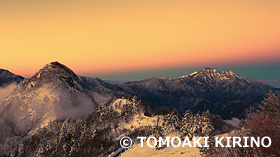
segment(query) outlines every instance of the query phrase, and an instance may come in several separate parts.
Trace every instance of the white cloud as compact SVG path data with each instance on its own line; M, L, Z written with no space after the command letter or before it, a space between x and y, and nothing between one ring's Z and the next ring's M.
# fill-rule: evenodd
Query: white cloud
M10 84L4 87L0 87L0 104L11 94L13 90L17 85L16 83L11 83L13 84Z
M271 85L271 86L276 88L280 88L280 80L258 80L258 81Z
M237 127L239 124L241 120L237 118L234 117L230 120L224 120L225 122L234 126L235 127Z

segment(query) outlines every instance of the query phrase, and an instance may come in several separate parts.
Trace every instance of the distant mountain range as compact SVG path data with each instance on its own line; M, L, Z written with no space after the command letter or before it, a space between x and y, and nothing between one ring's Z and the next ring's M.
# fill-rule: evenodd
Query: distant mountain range
M100 79L96 78L80 77L84 85L88 90L93 91L102 95L106 94L109 95L118 94L135 95L142 100L148 102L149 106L153 108L165 106L170 109L177 108L180 112L184 112L187 108L193 111L203 111L208 110L212 113L220 115L223 119L228 119L232 117L244 118L247 112L254 111L259 105L262 99L271 91L279 93L279 89L275 88L263 83L250 79L243 78L231 71L218 71L217 69L205 68L198 72L188 75L176 78L150 78L143 80L130 82L119 84L111 84Z
M182 112L183 112L187 109L191 109L193 111L203 111L208 110L212 113L220 115L223 118L229 118L234 117L243 118L247 112L254 109L258 106L261 99L271 90L279 93L279 90L268 85L252 80L241 77L231 71L218 71L217 69L205 68L198 72L178 78L151 78L139 81L126 83L120 85L124 90L129 92L148 102L151 107L156 107L165 106L171 109L175 108Z
M97 78L78 76L71 70L64 65L57 62L52 62L40 70L33 77L24 79L18 75L14 75L6 71L0 75L2 79L1 83L4 84L15 81L19 82L23 80L13 92L0 106L0 117L16 134L24 134L33 129L44 126L49 121L59 118L79 118L91 113L98 104L109 99L116 94L132 96L136 96L140 99L147 102L151 108L166 107L170 109L175 108L183 113L187 108L193 111L204 111L209 110L211 113L219 115L224 119L228 119L233 117L244 118L247 112L254 111L269 91L280 93L278 89L257 81L243 78L231 71L219 71L216 69L206 68L192 74L175 78L149 78L144 80L128 82L121 84L112 84Z
M7 70L1 69L0 70L0 87L2 87L9 84L14 83L20 83L24 78L24 77L17 75L14 74Z

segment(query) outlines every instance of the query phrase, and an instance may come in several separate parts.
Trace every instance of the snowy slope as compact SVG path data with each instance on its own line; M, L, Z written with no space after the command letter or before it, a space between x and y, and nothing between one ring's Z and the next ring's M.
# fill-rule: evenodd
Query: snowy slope
M187 145L184 147L176 147L176 148L171 146L169 147L165 147L161 149L157 150L154 146L154 148L149 147L145 141L143 147L141 147L141 143L138 141L137 141L128 149L123 153L119 156L124 157L129 157L137 155L137 156L146 157L162 157L179 156L184 157L189 156L198 157L202 156L202 155L198 147L190 147ZM179 135L173 134L172 134L168 136L171 137L177 136ZM204 143L203 139L199 142ZM177 144L175 141L174 144ZM193 143L192 140L191 143ZM150 143L153 144L153 142Z
M145 116L144 114L144 110L141 109L137 110L140 107L137 107L137 103L138 101L134 99L132 100L127 99L123 98L119 98L112 102L110 105L112 108L112 110L120 115L121 115L122 110L125 105L132 105L134 110L132 115L127 122L125 121L120 122L119 127L118 125L118 130L123 130L125 129L133 131L134 130L141 127L151 126L155 125L159 117L161 122L163 118L160 116L161 117L156 116L152 117Z
M202 156L198 148L192 147L180 147L176 148L170 147L159 150L157 150L154 148L149 148L145 142L144 147L142 147L141 148L140 143L134 145L122 154L121 153L121 157L129 157L137 155L137 156L146 157L165 157L176 156L180 156L184 157L189 156L197 157Z
M172 147L160 149L161 150L157 150L154 148L150 148L144 141L144 147L141 147L139 141L135 140L136 142L129 149L125 150L121 148L111 154L111 156L115 156L113 155L118 154L123 151L125 151L119 155L125 157L137 156L146 157L153 157L184 156L201 156L200 150L198 148L185 146L187 147L172 148ZM142 111L139 113L134 115L130 118L129 122L122 121L117 129L121 132L121 130L128 130L132 131L142 127L154 127L156 124L159 117L159 123L160 127L163 120L164 116L160 115L160 116L149 117L144 115ZM121 98L123 99L117 99L111 103L112 109L118 113L121 113L121 109L125 105L129 104L133 104L133 101L126 99ZM167 135L170 137L179 136L176 134L169 134L171 135ZM119 138L125 135L127 134L122 134Z
M32 77L26 79L18 85L18 86L13 92L0 106L0 116L12 129L15 134L25 134L29 131L46 125L50 121L59 118L67 118L65 117L78 118L84 116L87 114L91 113L96 106L96 103L92 97L82 89L78 77L67 67L57 62L52 62L43 68Z

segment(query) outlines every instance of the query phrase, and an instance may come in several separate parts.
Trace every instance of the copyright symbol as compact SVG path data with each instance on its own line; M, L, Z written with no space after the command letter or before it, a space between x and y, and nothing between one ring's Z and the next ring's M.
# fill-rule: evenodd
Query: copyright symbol
M132 143L132 139L131 138L127 136L123 136L120 140L120 144L122 148L127 148L131 147Z

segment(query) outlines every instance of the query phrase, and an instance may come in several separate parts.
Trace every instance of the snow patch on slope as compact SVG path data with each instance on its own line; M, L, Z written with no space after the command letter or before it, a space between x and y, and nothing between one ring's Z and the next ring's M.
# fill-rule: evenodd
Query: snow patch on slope
M181 76L181 78L182 78L194 75L198 73L197 71L194 72L188 75Z
M120 129L124 129L133 130L141 127L150 126L154 126L156 123L158 119L159 118L160 118L160 122L159 122L161 125L163 118L162 116L158 117L159 116L151 117L145 116L144 113L142 113L138 115L134 115L128 123L124 122L120 123L119 128Z
M130 100L126 99L116 99L118 100L114 101L112 105L111 105L113 110L120 114L121 114L121 109L122 109L124 105L131 104L132 102Z

